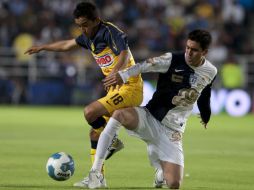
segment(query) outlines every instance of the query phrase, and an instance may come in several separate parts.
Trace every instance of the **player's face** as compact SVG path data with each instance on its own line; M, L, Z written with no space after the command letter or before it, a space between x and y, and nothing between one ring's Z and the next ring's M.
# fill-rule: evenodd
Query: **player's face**
M207 52L207 50L204 50L201 48L199 43L191 40L187 40L185 54L185 59L187 63L188 64L196 67L202 64L203 62L203 57Z
M89 38L92 38L95 34L97 30L97 26L99 25L99 19L91 20L90 20L85 17L80 17L75 19L75 22L81 30L83 34Z

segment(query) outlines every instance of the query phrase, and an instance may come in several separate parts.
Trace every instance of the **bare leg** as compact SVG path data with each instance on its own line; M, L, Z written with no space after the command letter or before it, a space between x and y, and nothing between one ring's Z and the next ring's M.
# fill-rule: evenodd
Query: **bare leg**
M99 120L103 120L102 116L107 115L109 115L108 111L106 109L100 102L96 101L93 102L84 108L84 116L89 125L93 126L92 127L92 129L90 131L91 149L96 149L97 145L97 142L99 138L100 133L97 132L101 130L95 130L93 129L98 129L105 126L106 122L106 120L104 124L102 121Z
M119 121L126 129L131 130L135 130L137 128L138 124L138 115L135 109L133 108L126 108L124 109L116 110L113 115L112 117Z
M161 166L163 171L163 175L165 180L168 187L168 188L173 189L179 189L183 179L183 167L179 165L165 161L161 161Z
M96 154L94 163L92 167L92 170L96 170L100 171L104 161L107 154L108 149L111 145L113 139L120 129L122 125L126 128L130 130L135 130L138 124L138 117L137 113L134 108L124 108L126 109L116 110L113 114L113 115L108 122L105 128L101 134L98 143L97 153Z
M92 123L93 122L99 117L104 116L104 115L109 116L109 114L105 107L98 101L95 101L93 102L84 108L84 116L88 123Z

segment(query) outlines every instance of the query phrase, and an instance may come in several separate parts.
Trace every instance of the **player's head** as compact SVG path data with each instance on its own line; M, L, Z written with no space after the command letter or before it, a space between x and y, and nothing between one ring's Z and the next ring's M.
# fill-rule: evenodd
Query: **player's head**
M185 58L187 63L193 66L198 66L203 63L202 62L205 55L207 54L209 46L211 43L212 39L211 35L208 31L199 29L198 29L189 33L186 45L185 54Z
M96 5L91 2L87 1L78 3L73 13L75 21L75 22L80 28L85 35L90 38L91 37L94 35L97 29L97 27L100 21L98 9L97 9Z

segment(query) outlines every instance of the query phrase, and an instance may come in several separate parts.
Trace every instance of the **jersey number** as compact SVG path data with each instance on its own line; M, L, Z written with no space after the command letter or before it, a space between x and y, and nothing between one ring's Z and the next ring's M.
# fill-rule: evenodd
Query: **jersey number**
M123 97L121 96L117 93L118 94L116 94L110 98L114 104L114 105L118 105L119 103L123 101ZM108 100L107 103L109 103Z
M193 88L189 88L191 89L181 89L178 94L179 95L174 96L172 100L172 104L178 106L188 106L194 104L197 99L199 94L197 90Z

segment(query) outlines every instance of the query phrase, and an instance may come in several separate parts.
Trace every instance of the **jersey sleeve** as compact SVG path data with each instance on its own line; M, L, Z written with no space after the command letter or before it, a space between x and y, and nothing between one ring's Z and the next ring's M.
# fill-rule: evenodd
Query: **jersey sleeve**
M114 54L118 55L122 52L121 51L129 49L128 48L128 42L127 35L119 29L117 27L109 25L105 34L105 39L107 43L111 49L114 53Z
M200 96L199 97L197 101L197 105L199 109L201 118L204 123L208 123L210 119L211 113L210 100L211 94L211 90L212 84L215 79L215 77L212 82L203 89Z
M136 76L141 73L156 72L164 73L167 72L171 64L172 58L172 53L169 52L161 56L152 58L148 61L145 61L141 63L138 63L127 69L123 71L119 71L119 73L124 83L125 82L128 80L129 77Z
M86 49L88 49L88 46L87 46L85 38L83 34L79 36L75 39L75 40L78 45Z

